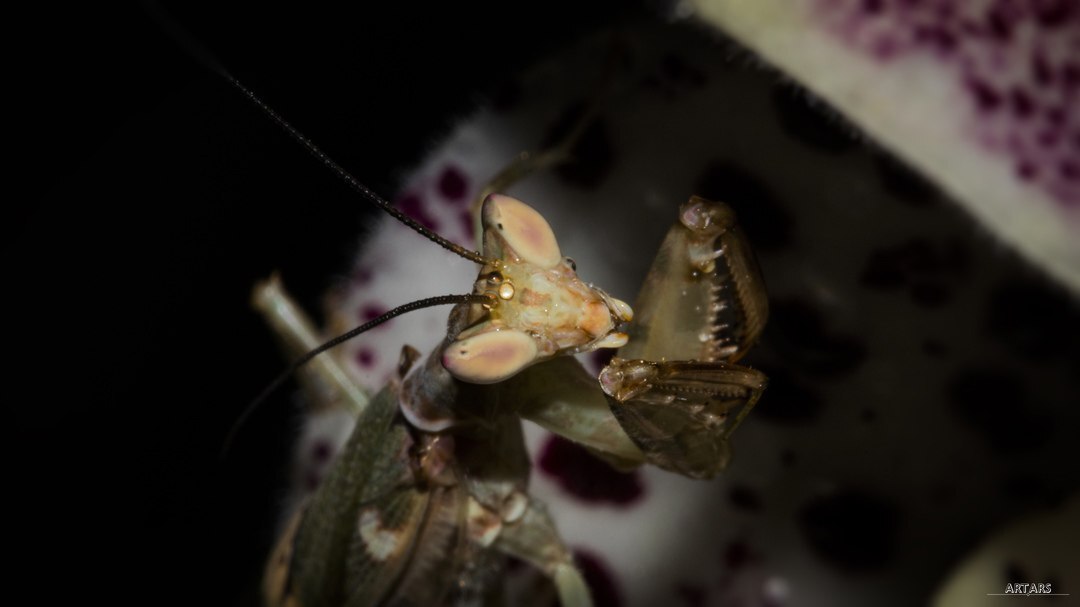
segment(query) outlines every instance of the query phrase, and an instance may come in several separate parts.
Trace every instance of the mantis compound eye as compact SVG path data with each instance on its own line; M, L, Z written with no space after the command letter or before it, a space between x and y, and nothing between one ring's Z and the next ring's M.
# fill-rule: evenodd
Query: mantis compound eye
M522 260L542 268L554 268L562 259L559 246L549 224L540 213L517 199L493 193L484 202L482 213L484 227L492 227L506 245ZM500 257L498 252L489 252L490 257Z
M512 376L533 362L537 356L537 347L534 339L523 331L508 329L483 333L454 342L447 347L442 359L443 366L456 378L470 383L487 384L499 382Z

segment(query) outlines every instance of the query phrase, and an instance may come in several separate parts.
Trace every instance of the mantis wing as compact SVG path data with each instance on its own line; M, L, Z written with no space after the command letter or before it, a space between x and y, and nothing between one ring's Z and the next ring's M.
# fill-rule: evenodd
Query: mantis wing
M421 605L438 602L453 585L463 540L464 495L458 486L419 486L412 463L414 439L398 413L396 385L382 390L361 415L351 437L325 479L302 512L293 534L287 534L279 554L287 569L278 577L278 589L269 588L270 604L316 607L326 605L375 605L397 600Z

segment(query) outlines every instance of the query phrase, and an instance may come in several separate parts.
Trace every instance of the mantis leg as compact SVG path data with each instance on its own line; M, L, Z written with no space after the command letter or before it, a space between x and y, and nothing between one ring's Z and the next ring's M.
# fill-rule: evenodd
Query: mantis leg
M767 381L764 374L757 370L725 362L673 361L661 362L615 359L602 371L599 383L574 359L560 358L530 368L502 385L503 401L516 403L518 413L548 430L581 444L620 470L648 463L694 478L710 478L725 468L730 460L730 437L761 396Z
M530 367L499 386L501 402L514 403L518 414L552 432L585 446L620 469L630 468L645 462L645 455L621 427L619 421L613 414L596 378L588 373L575 358L561 357Z
M521 559L535 566L554 582L562 607L591 607L592 601L584 579L573 563L572 555L559 536L552 521L541 504L535 500L530 499L523 512L516 519L504 523L502 530L493 547L501 552Z
M622 427L644 454L649 463L694 478L710 478L725 468L731 459L730 436L754 406L765 388L767 379L761 371L722 362L675 361L665 362L614 359L601 373L600 382L608 396L611 410ZM728 420L736 409L734 420Z
M636 317L628 330L630 341L600 374L600 383L623 430L644 453L650 463L695 478L710 478L725 468L730 458L730 436L757 402L767 384L765 374L736 363L759 338L768 316L768 304L763 281L748 243L736 224L734 211L725 204L694 197L680 208L679 221L669 232L634 306Z
M694 197L680 209L679 222L670 231L634 307L636 316L628 329L630 339L595 382L573 360L553 360L529 369L505 384L504 390L513 390L504 400L516 403L520 414L548 429L588 447L620 468L645 462L694 478L710 478L725 468L730 459L730 436L761 397L767 381L762 372L736 364L759 337L768 314L767 296L751 250L736 225L733 211L726 205Z

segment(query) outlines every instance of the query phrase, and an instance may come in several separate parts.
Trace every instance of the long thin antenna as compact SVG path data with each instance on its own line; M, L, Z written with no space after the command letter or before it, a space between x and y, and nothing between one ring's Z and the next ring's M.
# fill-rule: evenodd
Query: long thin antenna
M143 5L148 14L194 59L232 84L282 129L359 194L396 219L418 233L455 254L482 265L496 265L494 261L484 257L480 253L467 249L448 240L404 214L363 184L269 106L228 71L207 48L182 27L159 5L151 0L144 0Z
M221 453L222 459L226 455L236 434L253 412L297 370L317 356L336 346L400 315L423 308L452 304L469 303L496 304L497 300L491 295L467 294L463 295L446 295L427 298L411 302L392 309L376 318L328 341L306 353L291 364L269 384L248 405L233 424L224 442Z
M493 261L476 252L451 242L433 231L423 226L413 219L391 205L384 199L364 185L325 153L314 143L289 123L252 91L230 74L223 72L223 76L236 87L282 129L345 182L355 191L393 217L423 236L458 255L482 265L494 265Z

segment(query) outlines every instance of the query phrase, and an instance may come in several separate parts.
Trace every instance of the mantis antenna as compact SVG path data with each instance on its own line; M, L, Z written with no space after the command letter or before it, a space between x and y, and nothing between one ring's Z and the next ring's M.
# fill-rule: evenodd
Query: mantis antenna
M227 70L216 57L160 7L156 2L146 1L144 7L152 18L194 59L229 82L290 136L361 196L397 220L423 236L457 255L482 265L499 265L478 253L456 244L420 224L403 213L362 183L268 105Z
M478 264L497 266L497 262L450 241L407 216L358 180L230 73L210 51L181 26L155 2L147 1L142 4L149 15L194 59L229 82L290 136L361 196L400 222L449 251ZM438 296L411 302L395 308L368 322L326 342L303 355L283 371L255 398L251 401L233 424L223 444L221 456L225 456L237 432L262 402L286 381L298 369L318 355L395 317L419 309L442 305L466 303L479 303L494 307L498 302L493 296L468 294Z
M236 87L253 103L281 128L360 195L402 223L435 243L460 256L482 265L497 265L494 261L484 257L480 253L468 249L450 241L422 225L391 205L384 199L364 185L270 107L259 97L229 73L222 71L221 75Z
M235 421L228 434L222 447L221 456L225 456L236 434L253 412L297 370L318 355L375 327L403 314L420 309L443 305L466 303L478 303L493 306L497 305L497 299L490 295L466 294L464 295L446 295L427 298L407 303L392 309L376 318L329 340L304 354L285 369L253 399Z

